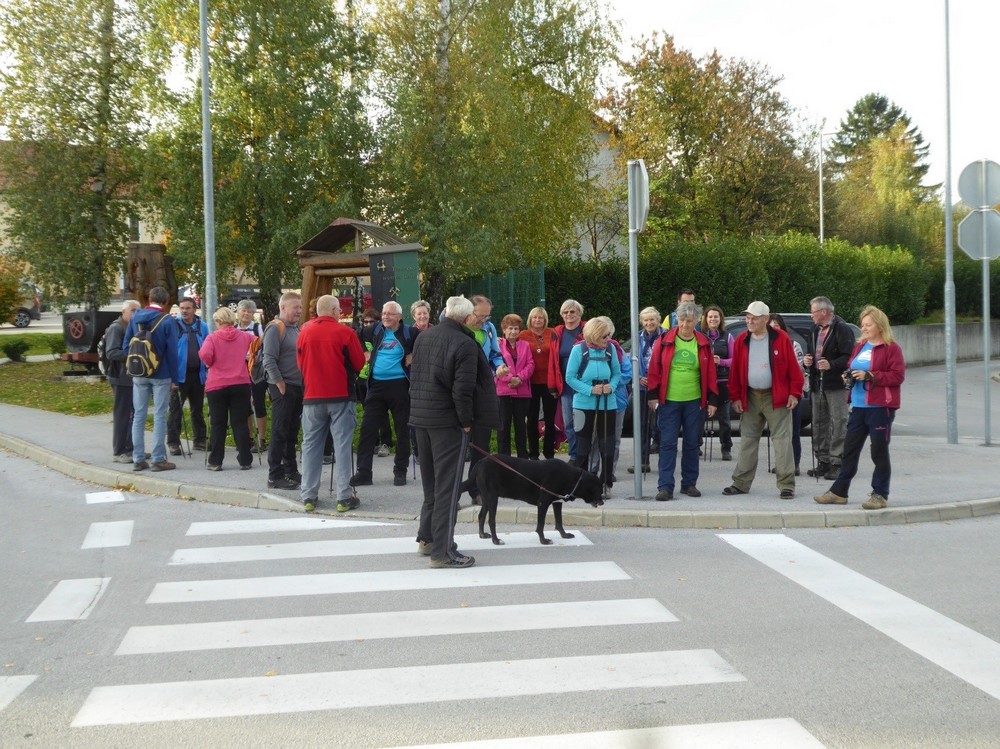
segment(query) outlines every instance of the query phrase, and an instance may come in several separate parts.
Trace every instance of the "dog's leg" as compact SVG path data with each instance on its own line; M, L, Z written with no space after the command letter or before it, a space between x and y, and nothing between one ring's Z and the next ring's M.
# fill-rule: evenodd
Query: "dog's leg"
M490 534L487 536L481 533L481 538L491 537L493 545L505 545L505 542L498 537L496 530L496 517L499 495L488 489L482 488L480 494L484 509L488 509L488 514Z
M485 533L484 526L488 511L487 507L484 503L480 508L478 516L479 528L479 535L481 539L489 538L490 536Z
M555 526L556 529L564 539L575 538L574 534L565 531L564 529L562 517L562 510L563 502L554 502L553 507Z
M546 545L552 544L552 541L546 538L544 534L544 526L550 502L543 499L539 501L538 506L537 522L536 531L541 544Z

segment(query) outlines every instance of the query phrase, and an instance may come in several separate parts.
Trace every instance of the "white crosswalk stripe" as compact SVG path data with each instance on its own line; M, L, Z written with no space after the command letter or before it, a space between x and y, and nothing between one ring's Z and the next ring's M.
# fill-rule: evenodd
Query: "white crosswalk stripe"
M311 541L288 543L179 549L173 555L169 564L180 565L252 561L270 561L288 559L352 556L375 554L412 554L417 547L413 538L367 538L361 539ZM493 549L516 549L539 545L537 534L533 532L501 534L504 546L494 547L491 539L481 539L477 534L459 535L454 539L463 550L470 551ZM584 535L578 532L570 539L554 539L554 544L561 546L576 546L593 545Z
M363 527L390 526L399 524L375 521L317 517L297 517L284 519L264 519L228 521L193 522L185 535L192 536L243 534L308 531Z
M18 676L0 676L0 711L4 710L7 706L35 681L37 675L20 675Z
M86 619L108 587L111 578L88 578L60 581L50 593L26 620L28 622L38 622Z
M86 537L81 547L83 549L122 547L130 545L135 521L96 522L91 524Z

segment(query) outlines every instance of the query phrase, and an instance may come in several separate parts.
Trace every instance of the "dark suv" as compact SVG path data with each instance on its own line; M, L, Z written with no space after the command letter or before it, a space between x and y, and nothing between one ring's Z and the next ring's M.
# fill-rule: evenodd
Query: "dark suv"
M235 313L237 310L238 303L244 299L249 299L255 302L258 309L262 309L263 305L260 293L260 289L252 286L230 286L227 294L223 296L220 300L219 306L228 306Z

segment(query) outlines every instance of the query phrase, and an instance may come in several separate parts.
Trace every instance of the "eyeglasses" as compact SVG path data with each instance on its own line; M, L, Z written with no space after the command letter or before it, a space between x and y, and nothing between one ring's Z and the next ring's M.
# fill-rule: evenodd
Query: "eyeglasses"
M486 314L488 315L476 315L477 320L481 322L485 322L490 320L491 316L492 315Z
M377 322L374 320L364 320L362 325L373 325Z

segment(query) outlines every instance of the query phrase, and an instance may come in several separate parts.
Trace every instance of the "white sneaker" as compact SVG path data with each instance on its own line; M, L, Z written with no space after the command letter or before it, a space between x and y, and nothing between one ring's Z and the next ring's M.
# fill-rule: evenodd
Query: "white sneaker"
M117 455L113 456L113 462L119 464L132 464L133 462L132 455L128 453L124 453Z
M388 457L390 454L390 449L387 445L383 444L378 446L377 453L377 457Z

